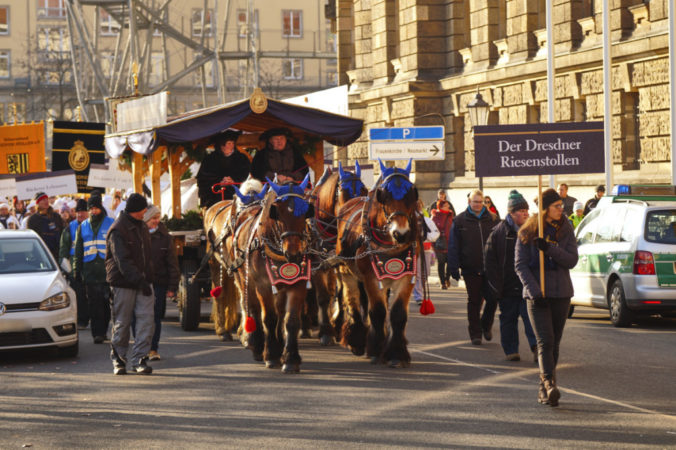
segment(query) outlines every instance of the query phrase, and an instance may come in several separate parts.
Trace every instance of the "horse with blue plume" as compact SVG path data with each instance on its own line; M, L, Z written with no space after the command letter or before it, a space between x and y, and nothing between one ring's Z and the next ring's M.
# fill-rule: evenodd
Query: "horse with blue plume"
M359 163L355 161L355 172L353 173L343 170L342 163L339 162L339 182L340 190L347 192L348 198L353 198L361 195L365 195L366 188L361 179L361 169Z

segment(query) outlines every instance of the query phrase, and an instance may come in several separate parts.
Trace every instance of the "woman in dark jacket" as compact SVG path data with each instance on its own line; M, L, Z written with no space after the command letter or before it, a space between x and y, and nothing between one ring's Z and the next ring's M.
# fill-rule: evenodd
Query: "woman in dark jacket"
M544 223L543 238L538 237L538 216L530 217L519 231L515 255L515 269L523 285L523 297L527 299L529 316L537 339L540 373L540 381L538 396L540 403L558 406L560 393L556 385L556 367L558 360L560 343L573 294L573 287L569 271L577 264L578 258L577 246L572 226L563 213L562 199L554 189L547 189L542 195L542 202ZM544 253L545 282L544 290L540 284L539 250Z
M179 276L179 268L172 240L166 227L160 220L160 210L152 204L147 210L144 216L144 220L149 228L151 240L151 251L154 274L153 288L155 297L155 307L154 311L155 329L151 344L151 349L148 356L150 360L160 360L158 350L161 328L161 320L165 314L167 297L174 297L178 286Z
M432 218L440 233L439 237L434 244L434 250L438 265L438 273L441 289L447 289L450 285L450 273L447 269L447 255L448 249L447 245L453 220L454 215L450 208L451 208L450 202L443 200L438 200L439 209L433 209L432 214Z

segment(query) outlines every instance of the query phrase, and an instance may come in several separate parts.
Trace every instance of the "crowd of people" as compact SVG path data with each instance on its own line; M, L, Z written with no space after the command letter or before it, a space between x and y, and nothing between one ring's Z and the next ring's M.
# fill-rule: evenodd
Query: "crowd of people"
M437 198L429 207L437 238L433 243L441 289L448 289L450 278L459 281L462 276L467 294L467 314L469 339L474 346L493 339L492 328L496 311L499 306L500 342L507 361L520 361L518 323L520 317L535 362L539 364L541 378L538 387L538 402L557 407L560 396L556 376L559 348L573 293L573 288L569 272L577 264L578 256L574 230L588 213L596 207L605 190L603 185L597 186L593 197L585 205L568 195L568 184L561 183L557 190L547 189L542 194L542 207L536 215L530 215L528 201L515 189L510 192L507 205L507 215L501 220L497 209L490 197L478 189L468 193L466 209L456 215L444 189L438 191ZM543 238L538 235L538 215L542 215ZM543 257L544 285L540 277L540 252Z

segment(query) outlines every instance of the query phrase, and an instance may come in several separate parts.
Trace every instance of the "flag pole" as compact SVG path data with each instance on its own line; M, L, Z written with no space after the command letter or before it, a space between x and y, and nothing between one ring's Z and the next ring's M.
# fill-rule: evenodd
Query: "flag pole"
M545 212L542 207L542 175L538 175L538 207L539 211L538 216L538 237L542 238L543 236L544 219L543 217ZM544 259L544 252L541 250L538 251L539 257L540 279L540 284L542 296L545 297L545 282Z

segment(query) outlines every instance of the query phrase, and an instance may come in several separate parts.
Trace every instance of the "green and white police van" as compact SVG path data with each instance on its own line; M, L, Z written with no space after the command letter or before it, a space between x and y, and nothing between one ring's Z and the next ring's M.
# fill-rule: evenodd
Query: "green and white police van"
M636 185L619 185L614 187L611 195L602 198L595 209L590 212L577 227L575 232L578 244L579 262L571 272L574 289L571 312L576 305L608 309L612 323L617 327L630 326L638 315L660 314L666 317L676 316L676 190L674 186Z

